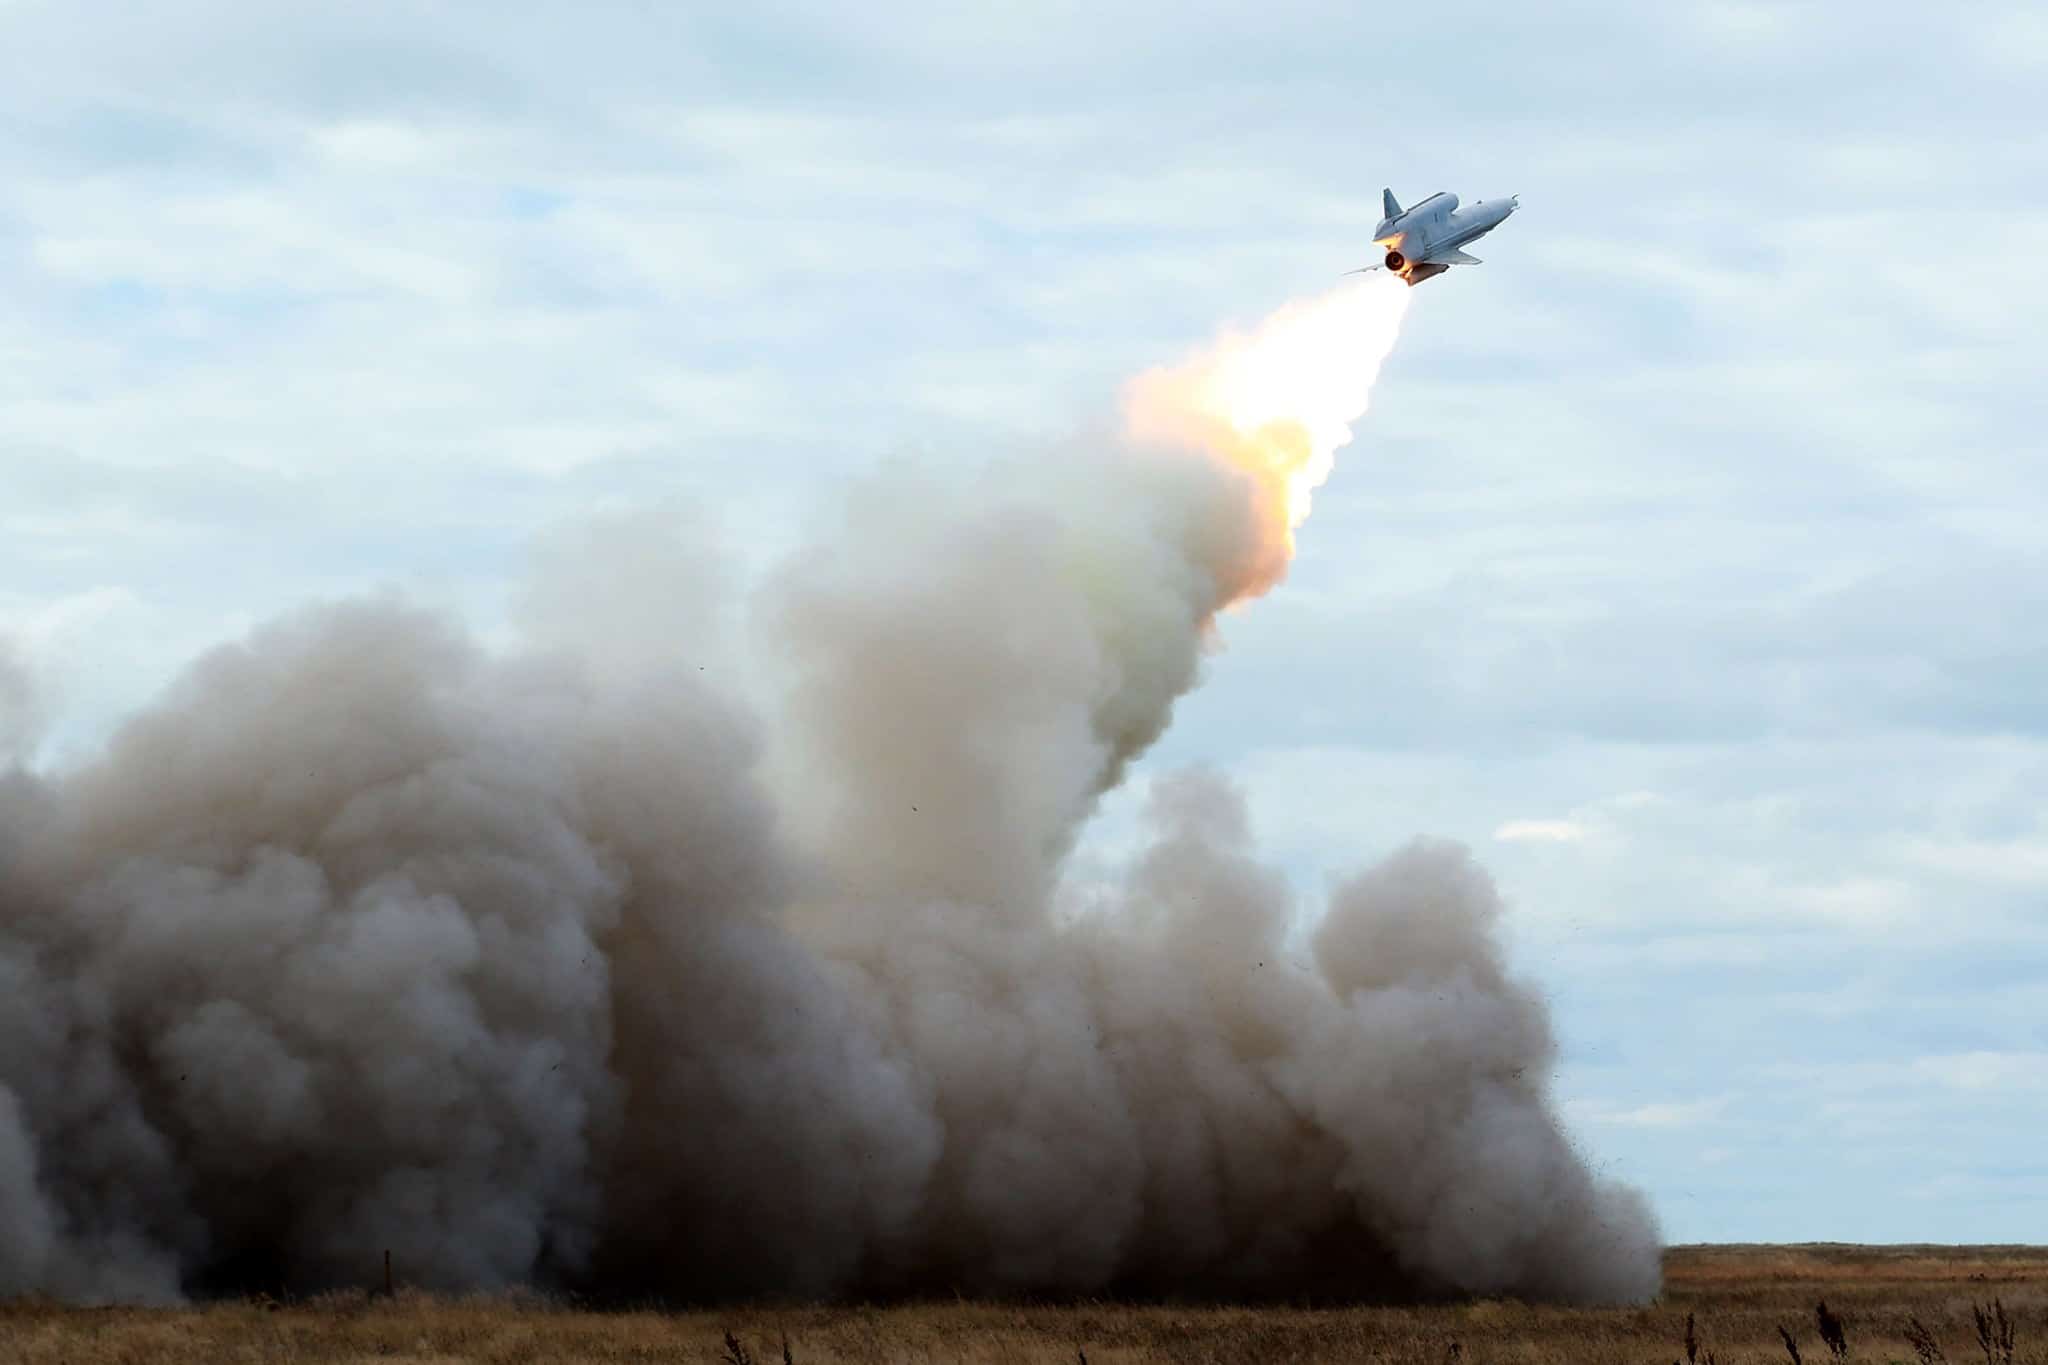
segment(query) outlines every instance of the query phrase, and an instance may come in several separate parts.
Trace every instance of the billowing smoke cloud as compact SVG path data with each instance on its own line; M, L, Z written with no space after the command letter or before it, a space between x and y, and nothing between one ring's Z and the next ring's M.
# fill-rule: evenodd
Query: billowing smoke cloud
M646 520L561 546L529 602L527 648L487 653L452 622L383 599L311 608L205 657L82 769L0 780L0 1291L152 1299L227 1287L371 1282L387 1247L408 1281L449 1288L537 1283L662 1294L1086 1291L1345 1294L1508 1293L1572 1300L1639 1300L1657 1287L1657 1232L1639 1195L1596 1180L1563 1135L1545 1092L1554 1049L1541 1000L1502 963L1491 883L1459 848L1418 843L1342 883L1309 914L1257 852L1233 789L1200 773L1155 786L1148 848L1111 880L1076 878L1066 859L1095 803L1167 724L1220 610L1275 583L1306 498L1301 476L1339 439L1315 413L1243 424L1197 401L1162 419L1164 394L1213 393L1201 367L1141 383L1134 439L969 479L893 470L854 490L807 550L750 588L718 573L717 555Z

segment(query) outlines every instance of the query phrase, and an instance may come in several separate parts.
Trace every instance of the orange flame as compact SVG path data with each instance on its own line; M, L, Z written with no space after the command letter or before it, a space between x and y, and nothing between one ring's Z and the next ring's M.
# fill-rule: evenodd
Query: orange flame
M1336 450L1351 439L1351 424L1367 411L1374 382L1397 337L1409 300L1407 286L1391 276L1374 276L1320 298L1286 305L1247 333L1225 332L1207 352L1177 367L1149 370L1132 383L1127 396L1127 427L1136 439L1191 443L1250 475L1261 492L1264 547L1275 578L1293 554L1293 532L1309 515L1312 492L1330 475Z

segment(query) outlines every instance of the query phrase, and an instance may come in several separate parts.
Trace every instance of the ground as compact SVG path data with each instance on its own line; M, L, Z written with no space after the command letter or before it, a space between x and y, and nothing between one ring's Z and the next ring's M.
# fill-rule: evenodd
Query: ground
M1667 1253L1665 1293L1656 1305L1634 1309L1578 1310L1490 1301L1416 1308L1275 1309L1231 1306L1015 1305L964 1301L878 1307L765 1307L680 1313L588 1312L528 1299L439 1299L403 1290L395 1297L331 1296L300 1303L237 1302L170 1310L68 1308L34 1301L0 1306L0 1362L499 1362L779 1362L786 1342L792 1362L1046 1362L1051 1363L1342 1361L1549 1365L1657 1365L1686 1359L1686 1322L1692 1316L1699 1365L1791 1361L1778 1329L1789 1328L1806 1365L1834 1365L1815 1312L1819 1301L1840 1319L1848 1362L2048 1365L2048 1248L1802 1247L1678 1247ZM1908 1341L1913 1319L1929 1331L1942 1355L1920 1354ZM1994 1300L2010 1323L2016 1350L2001 1354ZM1987 1310L1988 1345L1979 1341L1976 1307Z

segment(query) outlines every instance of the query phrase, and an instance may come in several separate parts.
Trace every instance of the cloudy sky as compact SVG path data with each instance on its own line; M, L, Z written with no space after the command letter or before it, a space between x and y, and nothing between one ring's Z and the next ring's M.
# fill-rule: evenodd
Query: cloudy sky
M2048 18L2028 3L1891 4L1474 3L1427 15L1332 3L751 4L123 6L0 0L0 637L0 742L51 768L77 760L197 650L303 600L392 586L500 630L535 540L608 508L677 506L742 552L785 544L837 478L890 458L963 459L1070 439L1111 413L1121 383L1364 263L1380 190L1522 195L1523 211L1464 269L1422 287L1368 415L1317 503L1288 583L1224 623L1225 648L1139 776L1207 762L1246 784L1261 834L1307 889L1421 831L1469 842L1509 895L1516 959L1553 1000L1565 1046L1560 1095L1595 1161L1648 1187L1674 1240L2042 1240L2048 1216L2048 343L2048 124ZM1106 807L1097 839L1113 848L1141 791Z

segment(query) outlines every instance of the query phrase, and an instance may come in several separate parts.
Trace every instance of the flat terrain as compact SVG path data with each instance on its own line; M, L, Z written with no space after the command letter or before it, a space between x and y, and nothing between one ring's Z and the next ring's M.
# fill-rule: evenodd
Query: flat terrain
M336 1295L291 1305L239 1302L178 1310L72 1309L32 1301L0 1306L0 1362L459 1361L781 1361L784 1341L797 1365L831 1362L1195 1362L1332 1361L1659 1365L1686 1358L1685 1323L1693 1314L1699 1362L1789 1362L1778 1328L1791 1328L1805 1363L1833 1365L1817 1324L1815 1304L1821 1298L1842 1321L1848 1361L2004 1361L1995 1341L1981 1350L1972 1306L2002 1303L2015 1339L2014 1365L2048 1365L2048 1248L1800 1247L1679 1247L1669 1252L1663 1301L1642 1309L1573 1310L1491 1301L1421 1308L1278 1309L1224 1306L1129 1306L1099 1302L1049 1308L959 1301L887 1307L757 1308L681 1313L583 1311L523 1300L437 1299L403 1291L394 1299ZM1944 1355L1919 1355L1908 1342L1909 1321L1918 1318Z

